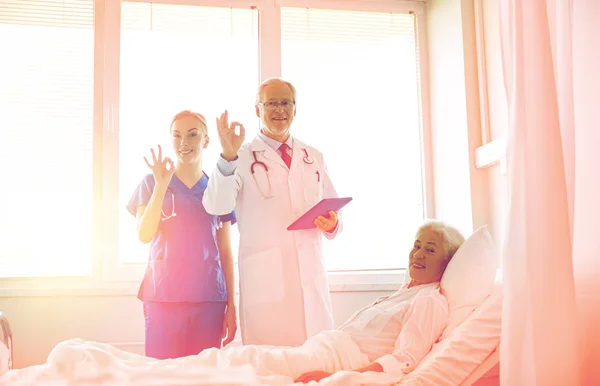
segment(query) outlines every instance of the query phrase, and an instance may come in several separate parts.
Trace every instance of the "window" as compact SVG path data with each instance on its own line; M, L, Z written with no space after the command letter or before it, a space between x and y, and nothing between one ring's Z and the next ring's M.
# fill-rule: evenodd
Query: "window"
M4 160L3 177L8 187L0 190L0 278L24 278L18 283L50 283L58 287L81 284L114 286L111 281L139 283L148 258L148 247L137 240L135 218L126 211L126 204L148 170L142 158L159 143L171 157L169 125L173 114L188 108L206 116L211 141L204 157L204 172L213 173L220 150L214 119L227 109L231 119L244 123L249 141L258 131L259 123L254 110L255 91L261 79L278 75L290 80L298 89L298 111L292 134L322 151L339 194L355 198L345 211L345 229L338 239L323 242L326 264L330 271L391 269L405 267L415 225L423 218L424 190L422 180L419 74L415 22L424 6L418 2L393 0L341 1L169 0L156 3L148 0L106 1L95 10L95 0L0 0L0 56L11 59L0 61L0 151ZM238 232L234 226L233 247L237 251ZM1 287L15 282L3 281Z
M0 0L0 96L0 153L3 161L0 200L2 211L0 218L0 277L76 276L90 274L92 245L93 178L92 171L93 156L94 4L94 0L40 0L34 1Z
M258 27L257 14L255 10L130 2L122 2L120 77L119 173L118 185L119 189L119 260L123 263L145 263L148 259L148 247L137 240L136 219L124 209L131 196L145 174L150 172L143 160L144 155L150 159L150 150L160 144L169 156L174 157L170 144L169 126L171 118L180 110L189 109L203 114L207 119L211 140L204 156L203 168L210 177L221 150L214 120L227 108L231 119L244 122L250 136L254 134L252 124L257 122L253 104L258 83ZM238 238L236 225L231 238L236 252Z
M292 133L323 151L328 168L339 195L355 198L345 209L344 231L336 240L324 242L324 253L328 270L385 269L406 267L408 253L411 247L416 226L424 218L418 82L418 64L416 52L414 15L403 14L291 8L283 8L281 12L282 48L282 75L296 86L298 91L297 114Z

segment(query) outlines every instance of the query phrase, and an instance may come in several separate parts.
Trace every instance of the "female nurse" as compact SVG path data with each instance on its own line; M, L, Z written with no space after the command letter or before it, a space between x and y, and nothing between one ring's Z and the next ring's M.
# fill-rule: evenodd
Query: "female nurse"
M149 262L137 297L142 300L145 319L145 351L147 356L159 359L173 358L197 354L206 348L219 347L233 341L237 328L234 295L234 280L233 261L230 243L230 225L236 221L233 213L223 216L214 216L207 213L201 203L209 178L202 170L202 155L209 142L205 117L199 114L186 110L177 114L172 120L170 130L176 162L163 156L161 146L157 152L151 150L152 160L144 159L152 173L145 176L135 191L127 207L130 213L136 216L138 236L142 242L150 244Z

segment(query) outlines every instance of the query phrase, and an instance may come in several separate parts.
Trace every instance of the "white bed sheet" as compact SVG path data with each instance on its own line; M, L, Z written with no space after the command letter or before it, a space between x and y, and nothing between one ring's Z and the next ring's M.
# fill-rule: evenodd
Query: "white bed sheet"
M292 379L282 376L259 376L251 366L243 365L220 367L197 366L191 367L178 365L174 360L167 366L157 366L151 371L135 370L123 364L127 362L131 363L152 362L141 356L114 349L106 345L75 340L64 342L61 348L81 353L82 348L86 351L86 363L81 366L89 368L85 377L81 374L77 377L73 375L73 369L63 363L58 362L54 359L43 365L30 367L26 369L13 371L5 377L0 377L0 384L8 386L41 385L63 386L72 385L75 379L76 385L166 385L178 386L191 385L197 386L208 385L293 385ZM397 385L396 380L383 374L361 374L347 371L338 373L334 376L318 384L322 385ZM498 363L499 357L498 350L494 350L487 359L473 371L461 386L475 385L484 377L497 375L494 368ZM71 362L75 363L75 358L71 358Z
M338 332L332 332L316 343L313 342L304 349L310 353L301 352L256 346L246 346L236 349L216 350L207 350L199 355L160 361L121 350L106 344L85 341L76 339L62 342L53 349L44 365L34 366L24 369L10 371L0 378L0 385L20 386L29 385L43 386L100 385L164 386L203 385L293 385L293 377L281 374L300 374L314 368L316 362L320 365L327 362L330 372L345 368L358 368L368 363L368 359L346 335ZM323 386L340 385L392 385L398 382L401 378L382 373L359 373L352 371L338 371L332 376L324 379L318 384ZM340 347L335 356L326 354L329 347Z

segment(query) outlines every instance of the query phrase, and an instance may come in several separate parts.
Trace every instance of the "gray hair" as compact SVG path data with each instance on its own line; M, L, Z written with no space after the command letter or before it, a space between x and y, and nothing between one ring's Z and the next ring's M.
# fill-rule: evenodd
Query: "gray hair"
M272 77L265 80L260 84L257 90L256 97L256 103L260 102L261 94L265 87L270 84L275 83L284 84L288 86L291 90L293 95L293 102L296 102L296 90L294 86L289 82L281 78L276 77Z
M427 220L424 224L420 226L416 233L416 237L417 237L426 230L430 230L439 234L444 241L444 246L446 253L446 258L449 262L456 252L463 243L465 239L461 232L456 228L438 220Z

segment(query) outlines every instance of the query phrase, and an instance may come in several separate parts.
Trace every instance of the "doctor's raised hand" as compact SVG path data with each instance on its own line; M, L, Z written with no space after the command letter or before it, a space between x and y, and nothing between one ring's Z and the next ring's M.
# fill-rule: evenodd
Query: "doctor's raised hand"
M244 127L241 123L237 122L228 123L228 111L226 110L216 121L219 138L223 151L222 156L225 160L230 161L234 160L237 156L237 154L245 139L245 131ZM239 134L236 133L236 127L239 127Z
M158 145L158 156L153 149L151 149L152 161L152 165L144 156L144 160L146 164L152 171L154 178L156 187L166 190L171 180L174 173L174 165L171 159L167 157L163 158L162 153L162 149L160 145Z

